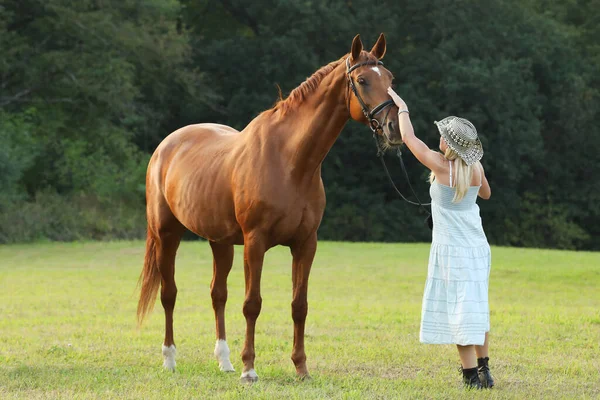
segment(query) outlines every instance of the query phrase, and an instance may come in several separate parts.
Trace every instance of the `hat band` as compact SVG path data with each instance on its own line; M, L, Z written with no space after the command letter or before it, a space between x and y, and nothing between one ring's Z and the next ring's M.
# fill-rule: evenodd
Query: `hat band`
M448 129L447 132L448 132L451 139L457 144L463 147L469 147L475 143L474 141L469 141L460 137L452 131Z

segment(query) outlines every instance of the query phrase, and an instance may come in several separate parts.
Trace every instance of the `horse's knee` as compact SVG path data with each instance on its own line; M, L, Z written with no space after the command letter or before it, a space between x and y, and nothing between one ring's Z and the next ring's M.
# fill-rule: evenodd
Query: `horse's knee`
M294 322L305 322L308 311L308 303L306 298L300 298L292 300L292 317Z
M226 288L225 289L214 287L211 290L211 295L213 307L215 309L223 306L226 304L228 296L228 292Z
M259 316L261 310L262 302L262 297L258 296L248 298L244 301L243 308L243 313L246 318L255 319Z

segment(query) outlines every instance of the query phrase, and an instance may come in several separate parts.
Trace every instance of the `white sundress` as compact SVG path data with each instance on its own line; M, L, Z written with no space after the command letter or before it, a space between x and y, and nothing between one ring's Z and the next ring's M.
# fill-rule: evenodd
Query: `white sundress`
M478 207L476 200L480 186L471 186L462 200L456 204L452 202L456 190L452 185L452 162L450 162L450 186L443 185L434 180L430 188L433 228L427 279L424 292L420 333L420 342L431 344L484 345L485 333L490 330L488 296L489 276L491 265L491 251L483 229Z

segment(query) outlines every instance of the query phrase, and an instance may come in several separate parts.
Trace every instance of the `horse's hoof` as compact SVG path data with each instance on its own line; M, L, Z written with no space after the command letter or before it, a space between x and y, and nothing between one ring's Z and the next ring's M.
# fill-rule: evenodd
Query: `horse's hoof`
M301 381L308 380L312 379L311 378L304 362L301 364L296 366L296 378Z
M247 385L251 385L257 382L258 381L258 377L251 378L247 377L243 377L241 378L240 379L240 383L243 384Z
M219 367L220 371L225 372L235 372L235 370L232 364L228 361L226 362L220 363Z
M220 371L225 372L234 372L235 370L233 366L230 361L230 351L228 346L226 340L222 339L218 339L215 345L214 354L219 364Z
M173 372L175 371L176 361L175 362L176 353L176 349L174 345L169 345L171 346L167 347L163 345L162 348L163 360L164 358L163 366L165 369Z
M306 374L298 375L297 374L297 379L301 381L308 381L312 380L312 378L307 372Z
M250 384L254 383L258 381L258 376L253 368L248 371L242 373L240 378L240 382L246 384Z

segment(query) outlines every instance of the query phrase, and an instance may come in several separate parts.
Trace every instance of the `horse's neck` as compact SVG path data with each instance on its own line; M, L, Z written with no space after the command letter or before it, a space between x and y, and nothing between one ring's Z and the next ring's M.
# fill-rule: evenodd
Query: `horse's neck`
M322 80L314 92L310 94L293 110L283 117L288 122L287 126L286 141L282 150L291 162L291 172L293 177L297 179L312 178L339 135L349 117L346 101L347 82L343 70L338 67Z

